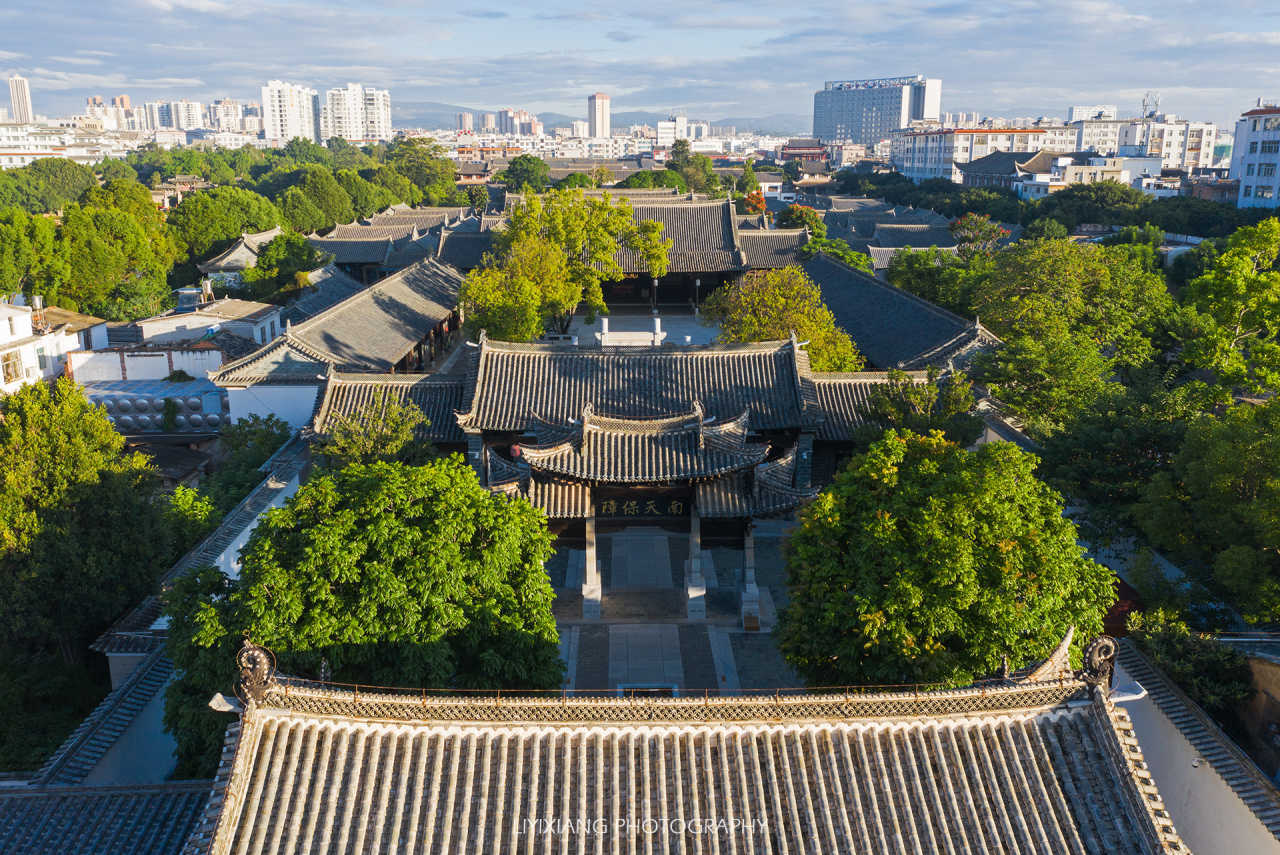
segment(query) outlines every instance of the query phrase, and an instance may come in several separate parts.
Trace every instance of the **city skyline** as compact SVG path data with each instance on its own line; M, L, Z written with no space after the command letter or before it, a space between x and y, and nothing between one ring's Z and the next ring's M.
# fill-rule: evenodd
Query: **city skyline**
M441 102L489 110L509 106L581 116L587 92L610 92L615 112L680 110L708 118L810 113L812 95L825 80L919 73L944 79L944 110L971 110L994 115L1063 115L1073 103L1117 103L1122 114L1137 115L1143 92L1160 91L1164 110L1225 125L1259 97L1276 97L1274 48L1280 44L1280 13L1230 1L1207 11L1186 3L1185 14L1149 18L1139 5L1068 0L1048 27L1040 10L1019 0L994 3L979 15L966 6L919 2L884 11L819 3L783 20L762 3L720 4L694 13L672 3L654 3L642 34L624 13L580 12L548 2L529 12L486 9L443 11L416 20L406 6L385 3L360 10L338 3L280 4L252 11L220 0L135 0L115 6L109 23L73 2L45 5L23 2L0 12L0 72L29 78L36 112L51 115L78 113L87 95L130 93L136 101L183 97L206 102L224 96L247 100L269 78L289 79L322 90L353 80L395 92L398 114L406 116L416 102ZM479 39L489 50L474 51Z

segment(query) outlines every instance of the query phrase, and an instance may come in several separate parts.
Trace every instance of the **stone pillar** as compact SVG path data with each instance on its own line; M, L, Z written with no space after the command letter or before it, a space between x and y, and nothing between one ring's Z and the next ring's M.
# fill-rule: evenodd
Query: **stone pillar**
M705 601L706 587L702 572L701 552L700 518L695 504L691 510L689 545L689 557L686 569L687 617L691 620L706 620L706 605Z
M585 554L582 589L582 616L584 620L598 620L601 616L601 606L602 586L599 565L597 558L595 521L593 512L585 521Z
M758 631L760 627L760 597L756 579L754 545L753 522L748 520L744 537L744 585L741 604L741 616L743 628L750 631Z
M658 278L652 278L651 293L651 314L657 314L657 304Z

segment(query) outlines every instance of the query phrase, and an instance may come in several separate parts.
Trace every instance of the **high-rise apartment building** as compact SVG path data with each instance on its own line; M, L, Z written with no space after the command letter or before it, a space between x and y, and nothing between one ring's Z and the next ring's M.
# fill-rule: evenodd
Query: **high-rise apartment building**
M814 136L826 142L850 142L871 145L888 138L893 131L906 127L914 121L939 121L942 80L916 75L902 77L826 82L823 89L814 94Z
M20 76L14 75L8 79L12 119L16 123L29 123L34 121L34 115L29 84L27 80Z
M213 128L220 131L237 132L243 130L243 119L244 109L240 102L234 99L224 98L212 102L209 109L210 123Z
M205 126L203 118L203 105L199 102L190 101L186 99L170 103L173 127L179 130L191 130L201 128Z
M1230 177L1241 182L1237 201L1238 207L1280 207L1280 104L1259 101L1255 107L1243 113L1235 128Z
M336 137L352 141L390 139L392 135L390 112L390 95L388 91L368 88L358 83L348 83L344 88L329 89L320 108L320 139L325 140Z
M391 109L391 98L389 90L369 88L364 88L364 107L365 125L364 138L371 140L390 140L394 135L392 128Z
M495 113L483 113L482 130L486 132L495 132L497 129L497 118Z
M459 112L457 115L457 130L461 132L474 132L474 115L469 112Z
M145 130L158 130L174 127L171 105L167 102L148 102L144 104Z
M272 79L262 89L264 135L268 140L284 143L297 137L312 141L319 141L319 100L316 90L300 85Z
M611 134L611 106L610 95L598 92L589 96L587 100L589 131L590 137L595 139L608 138Z
M122 94L114 97L111 100L111 106L128 110L132 109L130 96L126 94Z

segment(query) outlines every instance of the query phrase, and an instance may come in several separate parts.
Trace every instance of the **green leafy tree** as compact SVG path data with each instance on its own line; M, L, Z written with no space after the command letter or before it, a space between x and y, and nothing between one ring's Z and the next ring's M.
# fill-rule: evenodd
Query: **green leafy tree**
M573 172L556 182L557 189L577 189L594 188L597 186L592 177L585 173L581 172Z
M304 174L296 186L323 215L326 227L336 224L345 224L353 221L355 216L351 198L338 182L330 170L319 166L311 166L304 169Z
M283 224L284 220L278 208L268 199L248 189L227 186L187 194L168 216L168 222L184 252L193 260L203 259L224 248L244 233L261 232Z
M760 191L760 185L753 166L752 160L749 157L744 164L743 173L737 181L736 188L738 192L749 195Z
M103 182L115 180L121 180L138 181L138 174L130 165L123 160L112 158L108 158L99 163L94 169Z
M1255 693L1252 674L1247 658L1242 652L1203 633L1192 632L1185 622L1175 614L1158 609L1153 611L1133 612L1128 617L1129 636L1152 661L1215 720L1234 730L1239 726L1241 712Z
M460 303L463 307L469 334L476 337L481 329L494 338L509 341L532 341L551 329L559 330L566 310L570 316L584 296L581 284L573 278L566 255L559 247L540 235L530 234L511 243L499 258L487 257L483 265L467 274L460 291ZM602 303L593 309L602 310Z
M840 261L850 267L868 274L873 274L872 263L870 257L864 253L854 251L844 239L816 238L811 238L800 248L799 255L801 259L809 259L819 254L825 254Z
M162 310L170 298L167 275L173 261L173 243L155 243L140 223L127 212L114 208L83 207L73 204L66 208L59 233L68 264L65 277L58 289L59 302L110 320L126 320L149 316Z
M302 235L290 231L279 234L260 249L255 266L244 271L243 278L249 295L258 300L279 300L290 295L299 286L299 274L315 270L327 263L333 257L329 254L319 251Z
M981 276L979 260L975 258L972 270L955 255L933 247L928 249L915 250L907 248L895 253L886 272L889 283L901 289L963 316L972 316L973 292Z
M818 371L858 371L866 362L846 332L836 324L834 316L822 301L821 292L800 266L790 266L782 269L750 271L738 280L714 291L704 304L702 312L705 324L720 326L717 342L728 343L779 340L788 338L793 332L800 341L808 341L808 350L813 368Z
M1008 236L1009 232L985 214L968 213L951 222L949 229L957 242L959 258L967 264L977 255L989 255L1003 238Z
M1200 313L1203 319L1200 335L1187 343L1187 358L1190 363L1214 371L1225 383L1253 392L1280 390L1280 274L1276 267L1280 249L1280 219L1272 218L1253 226L1240 228L1228 239L1227 247L1216 259L1212 271L1192 281L1184 291L1183 302Z
M935 433L927 437L892 431L852 461L803 513L787 549L787 567L790 601L779 620L780 645L785 657L811 685L922 682L964 685L999 671L1004 656L1017 666L1047 655L1072 626L1078 643L1101 632L1103 615L1115 597L1112 572L1085 557L1073 524L1064 517L1061 497L1035 477L1036 458L1007 443L988 443L970 453Z
M496 233L491 267L502 269L508 264L514 265L512 276L534 269L534 254L544 252L563 256L563 275L560 262L549 259L538 263L552 279L537 290L536 314L558 333L567 333L578 305L585 304L590 317L606 310L601 283L621 280L625 274L616 256L622 246L644 258L649 275L659 279L667 273L670 241L661 238L662 225L652 220L636 221L630 204L625 199L587 198L579 191L556 191L529 197L509 209L506 227ZM520 291L511 300L527 300L535 293L512 280L512 288ZM519 326L532 316L527 310L512 322ZM481 293L478 287L470 289L473 300Z
M308 234L313 233L332 224L321 210L297 187L288 187L276 200L284 221L299 233Z
M1165 550L1206 583L1223 592L1250 622L1280 620L1280 563L1274 546L1280 539L1280 399L1259 405L1241 404L1228 409L1221 417L1201 416L1187 425L1185 440L1167 467L1155 473L1133 515L1155 547Z
M17 189L17 202L28 211L34 213L58 212L78 199L97 182L92 169L64 158L43 158L33 162L16 173Z
M775 215L775 226L780 229L807 228L812 238L819 239L827 238L827 229L821 214L810 207L797 204L792 204Z
M466 189L469 204L477 213L481 213L486 210L489 204L489 192L487 186L483 185L472 185Z
M1046 438L1042 450L1047 481L1063 491L1114 518L1127 519L1133 504L1139 500L1156 474L1167 470L1183 441L1188 424L1225 402L1226 390L1197 381L1185 382L1153 367L1137 373L1126 385L1107 383L1094 401L1070 421L1069 428Z
M602 187L612 184L615 180L614 174L607 165L601 164L593 169L590 175L595 187Z
M1086 184L1074 184L1048 196L1038 204L1036 211L1037 217L1044 216L1054 218L1070 229L1085 223L1126 225L1138 222L1147 197L1141 190L1113 181L1102 181Z
M1110 246L1133 245L1142 245L1157 248L1165 242L1165 232L1147 221L1140 226L1134 225L1125 226L1103 240L1102 244Z
M353 414L341 416L334 420L318 449L331 468L338 469L354 463L368 464L377 461L396 462L420 466L433 456L434 450L430 442L420 437L429 426L429 421L421 409L412 403L397 400L384 389L366 406Z
M675 172L682 173L684 169L690 165L693 156L690 143L687 139L674 140L674 142L666 160L667 169Z
M871 389L866 426L857 430L852 438L861 448L868 446L880 438L885 430L908 431L925 436L935 430L941 431L948 440L964 447L972 445L982 433L983 421L973 414L975 400L970 381L962 373L952 372L944 380L936 368L930 367L923 378L895 369L888 372L887 382L877 384Z
M614 188L633 189L673 188L681 192L688 192L688 184L680 173L666 169L661 170L642 170L634 172L622 180L614 184Z
M219 438L222 455L216 469L202 484L202 492L213 504L220 516L234 508L265 477L260 468L288 439L292 432L290 426L273 415L265 417L251 415L225 428Z
M1039 217L1030 223L1024 230L1023 234L1026 239L1065 239L1070 235L1067 227L1057 220L1050 217Z
M343 169L336 172L336 179L339 185L349 195L354 213L357 217L366 218L395 204L396 199L387 189L368 182L352 169Z
M799 160L788 160L783 165L783 172L789 181L795 182L799 180L801 176L801 166Z
M415 467L389 463L357 464L312 478L283 507L267 512L245 546L238 583L211 569L177 581L167 598L170 654L181 676L167 689L165 722L178 740L179 775L209 775L215 767L226 719L205 706L214 691L230 692L235 678L234 651L244 634L273 651L285 672L317 677L326 661L336 681L443 688L542 689L559 687L562 678L551 586L543 565L554 550L544 515L526 501L492 494L458 454Z
M0 607L0 636L6 643L31 649L54 648L67 663L81 660L85 645L113 619L148 592L160 569L172 558L173 543L158 500L159 480L144 455L125 452L123 437L115 431L102 408L93 406L73 382L62 378L52 385L37 383L26 386L0 401Z
M540 191L546 188L550 182L550 171L545 161L534 155L522 154L512 159L502 173L500 179L510 190L519 190L527 186L536 192Z

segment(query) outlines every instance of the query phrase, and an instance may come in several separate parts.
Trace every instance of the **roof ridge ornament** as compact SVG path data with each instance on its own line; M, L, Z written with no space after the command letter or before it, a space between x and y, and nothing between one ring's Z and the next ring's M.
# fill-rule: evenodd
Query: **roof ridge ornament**
M1104 694L1109 694L1114 673L1114 668L1118 649L1115 639L1106 635L1099 635L1084 649L1081 677L1090 686L1101 688Z
M1072 678L1073 674L1070 664L1070 651L1076 627L1072 626L1047 658L1040 664L1031 670L1024 682L1046 682Z
M267 649L253 643L247 633L237 654L236 661L240 671L236 694L247 707L250 702L259 703L265 698L267 689L274 681L276 663L274 655Z

